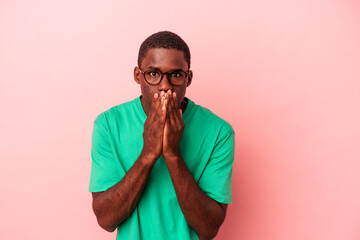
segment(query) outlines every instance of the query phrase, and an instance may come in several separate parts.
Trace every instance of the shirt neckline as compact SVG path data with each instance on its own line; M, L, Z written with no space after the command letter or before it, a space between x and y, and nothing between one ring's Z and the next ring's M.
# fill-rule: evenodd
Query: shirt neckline
M140 112L140 117L143 122L145 122L147 118L147 117L143 109L140 98L143 96L141 94L138 98L137 96L136 103L136 104L139 114Z

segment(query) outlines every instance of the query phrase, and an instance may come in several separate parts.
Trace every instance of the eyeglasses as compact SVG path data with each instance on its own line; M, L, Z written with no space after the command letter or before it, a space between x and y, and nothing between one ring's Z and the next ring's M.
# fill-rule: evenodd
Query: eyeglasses
M186 72L182 70L177 70L170 72L164 73L158 70L150 70L142 71L139 66L140 73L141 72L142 73L144 77L146 82L151 85L155 85L159 84L162 80L164 75L167 75L168 79L169 82L173 85L182 85L185 81L188 76L189 72L190 71Z

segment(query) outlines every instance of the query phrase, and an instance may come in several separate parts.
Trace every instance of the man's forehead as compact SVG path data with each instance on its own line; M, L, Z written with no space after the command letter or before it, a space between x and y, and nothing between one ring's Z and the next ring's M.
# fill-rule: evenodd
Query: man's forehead
M145 56L142 61L142 66L145 67L164 68L171 68L175 69L179 68L182 69L186 69L187 67L187 63L185 60L184 54L182 51L175 49L155 48L153 48L148 50Z

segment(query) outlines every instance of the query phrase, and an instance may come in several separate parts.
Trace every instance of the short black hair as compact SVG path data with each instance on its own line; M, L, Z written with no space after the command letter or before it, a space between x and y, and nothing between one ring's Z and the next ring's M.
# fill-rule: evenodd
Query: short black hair
M176 34L172 32L168 31L162 31L153 34L144 40L140 47L138 57L138 66L140 67L142 61L147 53L149 49L157 48L174 49L182 51L184 54L185 61L187 62L189 70L190 68L190 51L188 46L182 38Z

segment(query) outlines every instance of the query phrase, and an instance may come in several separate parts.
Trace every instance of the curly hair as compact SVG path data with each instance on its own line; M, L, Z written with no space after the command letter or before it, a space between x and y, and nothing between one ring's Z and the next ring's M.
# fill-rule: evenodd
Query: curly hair
M138 66L140 67L141 63L148 51L149 50L155 48L176 49L182 51L184 54L185 61L187 62L189 70L190 68L190 51L188 46L182 38L176 34L172 32L168 31L162 31L153 34L144 40L140 47L138 57Z

